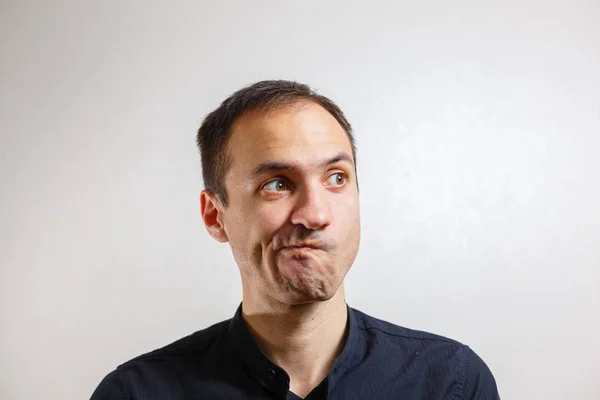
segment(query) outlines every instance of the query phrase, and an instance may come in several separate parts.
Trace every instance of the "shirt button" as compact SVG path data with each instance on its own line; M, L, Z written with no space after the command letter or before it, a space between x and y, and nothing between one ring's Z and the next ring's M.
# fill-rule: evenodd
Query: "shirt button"
M268 375L270 379L272 379L276 377L276 371L273 369L269 369L268 371Z

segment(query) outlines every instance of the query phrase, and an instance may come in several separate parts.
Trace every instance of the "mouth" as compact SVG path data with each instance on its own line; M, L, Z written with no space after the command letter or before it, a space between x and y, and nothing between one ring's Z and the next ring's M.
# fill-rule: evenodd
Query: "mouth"
M309 251L318 250L318 248L311 246L288 246L284 247L280 250L295 251Z
M322 248L320 247L310 243L300 243L302 244L286 246L282 247L282 250L318 250Z
M328 252L332 249L331 242L317 238L307 238L296 240L280 240L279 241L277 237L274 241L274 250L277 252L300 252L321 251Z
M313 245L304 244L300 244L302 245L286 246L281 248L279 252L281 255L285 255L293 257L308 257L311 255L315 254L322 249L318 247Z

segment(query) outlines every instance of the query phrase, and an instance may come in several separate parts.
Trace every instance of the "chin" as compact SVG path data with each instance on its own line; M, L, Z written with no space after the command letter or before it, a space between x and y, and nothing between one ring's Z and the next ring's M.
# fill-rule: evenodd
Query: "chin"
M324 297L319 297L309 296L301 294L295 294L293 295L284 295L280 301L284 304L292 306L309 304L323 302L328 300L334 296Z
M336 267L336 260L329 259L328 255L324 252L311 250L306 252L287 252L276 259L275 268L277 275L276 287L272 293L282 304L296 305L327 301L334 297L342 284L345 274Z
M328 282L324 281L312 282L294 281L290 280L287 283L281 294L281 298L283 303L291 305L307 304L309 303L326 301L334 297L340 285L333 286Z

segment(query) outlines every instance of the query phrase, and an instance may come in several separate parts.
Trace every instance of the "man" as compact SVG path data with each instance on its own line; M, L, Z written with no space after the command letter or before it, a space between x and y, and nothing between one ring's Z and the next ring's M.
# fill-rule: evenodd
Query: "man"
M92 396L92 400L107 399L311 399L498 399L495 380L483 361L469 348L450 339L404 328L371 317L346 306L343 281L357 254L360 235L359 203L355 147L351 127L341 110L330 100L313 92L307 85L286 81L262 81L236 92L205 118L197 137L206 189L200 195L201 214L209 234L219 242L228 242L240 271L243 289L242 303L233 318L193 334L163 348L136 358L120 366L103 380Z

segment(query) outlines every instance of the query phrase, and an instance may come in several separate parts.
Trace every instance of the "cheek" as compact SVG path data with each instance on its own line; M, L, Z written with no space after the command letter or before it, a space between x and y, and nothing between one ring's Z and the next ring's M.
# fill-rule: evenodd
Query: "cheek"
M278 232L287 222L289 214L287 208L282 204L268 204L254 210L256 220L255 221L255 225L257 229L261 234L264 239L270 240L274 234Z
M261 251L263 247L268 246L275 234L285 225L286 217L285 211L280 207L267 207L263 205L262 207L251 208L239 213L238 217L231 221L232 226L235 233L235 239L231 241L233 246L235 241L236 250L252 253L254 259L256 253Z
M352 257L356 254L360 239L360 214L358 201L353 200L340 204L336 209L336 213L335 217L337 222L335 230L335 238L339 246L340 255L344 257Z
M245 249L251 259L252 268L262 270L261 264L270 264L275 261L272 258L273 254L269 249L275 235L285 226L286 220L285 214L279 207L263 207L253 211L251 220L247 222L246 228L243 233L245 236L246 245Z
M360 210L358 199L357 197L353 197L337 203L334 207L335 213L334 217L337 222L338 220L338 225L343 226L344 232L349 233L352 228L359 224L359 214L360 216L359 208Z

